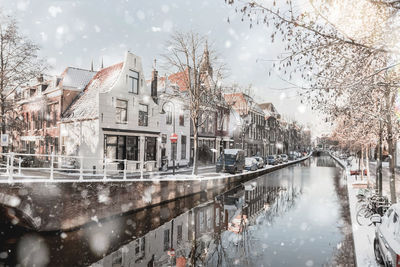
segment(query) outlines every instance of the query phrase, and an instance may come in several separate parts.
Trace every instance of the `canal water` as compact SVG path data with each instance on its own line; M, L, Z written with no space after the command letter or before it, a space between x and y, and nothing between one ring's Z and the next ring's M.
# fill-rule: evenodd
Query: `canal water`
M2 225L0 234L0 266L13 266L19 263L23 266L105 266L289 266L354 266L353 242L349 216L345 178L340 167L329 156L311 158L301 163L261 176L221 195L213 195L206 192L148 209L90 225L71 232L38 234L10 225Z

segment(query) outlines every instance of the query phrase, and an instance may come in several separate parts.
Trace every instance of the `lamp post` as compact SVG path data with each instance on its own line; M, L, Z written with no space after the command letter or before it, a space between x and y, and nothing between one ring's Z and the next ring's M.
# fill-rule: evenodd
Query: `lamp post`
M176 149L177 136L175 132L175 111L175 104L171 101L165 101L163 104L162 109L160 113L163 114L165 114L165 105L170 103L173 109L173 119L172 117L173 123L173 133L170 138L172 147L172 151L173 169L173 175L175 175L175 157Z

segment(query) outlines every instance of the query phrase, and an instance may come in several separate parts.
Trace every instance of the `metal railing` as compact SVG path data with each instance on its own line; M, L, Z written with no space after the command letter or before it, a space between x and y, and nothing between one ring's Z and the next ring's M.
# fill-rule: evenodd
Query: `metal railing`
M35 154L15 153L11 152L9 153L0 153L0 177L6 177L9 182L17 181L27 179L46 179L50 181L57 180L75 180L79 181L96 179L108 180L136 178L139 176L142 180L145 171L152 171L157 169L157 161L134 161L125 159L123 160L103 158L98 158L78 156L71 156L51 154ZM93 166L89 169L87 166Z

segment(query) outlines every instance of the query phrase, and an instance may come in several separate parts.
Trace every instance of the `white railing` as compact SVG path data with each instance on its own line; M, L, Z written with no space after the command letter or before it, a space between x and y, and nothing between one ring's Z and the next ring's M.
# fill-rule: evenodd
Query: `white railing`
M80 181L87 180L103 180L108 181L118 179L143 178L145 172L156 171L157 165L157 161L144 161L120 160L104 158L99 158L76 156L71 156L51 154L36 154L12 153L0 153L0 181L3 176L10 182L27 179L43 179L52 181L55 180L76 180ZM87 166L93 166L89 169Z

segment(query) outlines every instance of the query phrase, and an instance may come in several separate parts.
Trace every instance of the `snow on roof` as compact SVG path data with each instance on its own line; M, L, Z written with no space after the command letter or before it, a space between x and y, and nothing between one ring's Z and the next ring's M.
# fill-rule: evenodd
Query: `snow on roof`
M123 63L122 62L100 70L100 71L94 76L86 87L77 98L66 111L63 115L62 121L79 120L93 119L98 118L99 114L99 93L103 93L110 90L117 80L122 69Z
M97 72L93 71L82 69L71 67L67 67L63 74L62 84L61 84L64 89L79 89L81 90L85 88L85 87Z

